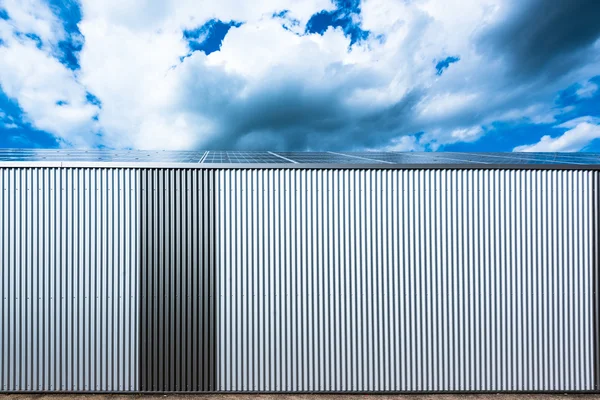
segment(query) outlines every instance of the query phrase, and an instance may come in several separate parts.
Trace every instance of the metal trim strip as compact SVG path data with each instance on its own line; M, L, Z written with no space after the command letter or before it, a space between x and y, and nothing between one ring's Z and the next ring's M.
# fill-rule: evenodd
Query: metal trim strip
M474 169L511 170L600 170L600 164L451 164L333 164L307 164L300 163L296 164L284 163L280 164L268 163L250 163L246 164L238 163L207 164L191 163L154 163L142 162L138 163L132 162L61 162L29 161L0 161L0 168L85 168L120 169L124 168L139 169L333 169L362 170L380 169L411 170L417 169L426 170L470 170Z

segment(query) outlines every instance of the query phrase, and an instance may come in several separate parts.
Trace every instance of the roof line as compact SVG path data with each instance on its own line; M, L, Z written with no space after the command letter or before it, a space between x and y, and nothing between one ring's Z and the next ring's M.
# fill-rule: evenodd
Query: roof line
M110 162L70 161L0 161L0 169L7 168L23 169L28 168L92 168L109 169L120 168L143 169L266 169L328 169L361 170L370 169L393 170L503 170L577 170L600 171L600 164L468 164L444 164L440 163L434 164L385 164L381 163L373 164L365 164L301 163L294 164L288 163L249 163L245 164L237 163L204 163L158 162Z
M272 152L270 151L268 151L268 153L275 156L290 162L296 164L298 164L298 162L293 160L280 155Z

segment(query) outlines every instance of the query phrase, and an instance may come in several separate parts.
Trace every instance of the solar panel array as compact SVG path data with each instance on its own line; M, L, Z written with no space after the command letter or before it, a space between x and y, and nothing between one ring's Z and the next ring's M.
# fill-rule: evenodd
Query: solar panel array
M290 162L270 152L255 152L233 151L207 151L205 157L200 161L203 163L287 163Z
M475 165L479 164L506 165L541 164L548 165L600 165L600 153L503 153L413 152L388 152L374 151L352 152L284 152L256 151L165 151L117 150L96 149L92 150L48 149L0 149L0 161L110 162L184 163L223 164L377 164L385 165L390 164L416 165L435 164Z
M98 149L92 150L54 149L0 149L0 161L65 161L106 162L151 162L184 163L197 163L205 152L199 151L165 151L111 150Z

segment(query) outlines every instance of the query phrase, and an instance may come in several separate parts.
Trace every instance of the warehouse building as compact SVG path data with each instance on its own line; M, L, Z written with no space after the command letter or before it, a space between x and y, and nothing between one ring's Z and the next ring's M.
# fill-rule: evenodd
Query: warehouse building
M0 150L0 392L488 392L507 391L580 392L597 391L600 378L598 318L598 195L600 154L325 152L146 152L140 151Z

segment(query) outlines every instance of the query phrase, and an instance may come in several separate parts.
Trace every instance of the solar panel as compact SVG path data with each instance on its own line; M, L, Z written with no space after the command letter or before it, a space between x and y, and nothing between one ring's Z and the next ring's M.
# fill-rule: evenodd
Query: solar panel
M455 153L418 153L414 152L406 153L395 152L386 157L382 154L377 157L381 159L392 162L395 164L466 164L464 163L473 164L482 164L483 162L471 159L467 160L463 159Z
M296 163L303 164L378 164L382 162L375 160L359 156L348 155L351 153L323 152L277 152L277 154Z
M373 160L373 163L390 163L394 164L399 163L405 163L413 158L407 153L380 152L369 151L371 152L343 152L343 154L350 155L358 156L367 159Z
M160 151L92 149L91 150L61 149L0 149L0 161L20 161L93 162L187 163L221 164L323 164L358 165L362 164L385 165L530 165L600 165L600 154L596 153L503 153L499 152L477 153L445 152L390 152L382 151L340 152L334 151L308 152L234 151Z
M574 153L476 153L472 154L468 153L461 153L460 157L465 160L473 161L480 160L493 164L572 164L576 165L581 164L598 164L598 157L586 155L583 153L572 154Z
M280 163L290 163L283 158L279 157L273 153L269 152L247 151L209 151L201 162L206 163Z
M149 151L127 150L82 150L62 149L58 150L38 149L0 149L0 161L68 161L107 162L184 162L197 163L205 152L191 151Z

